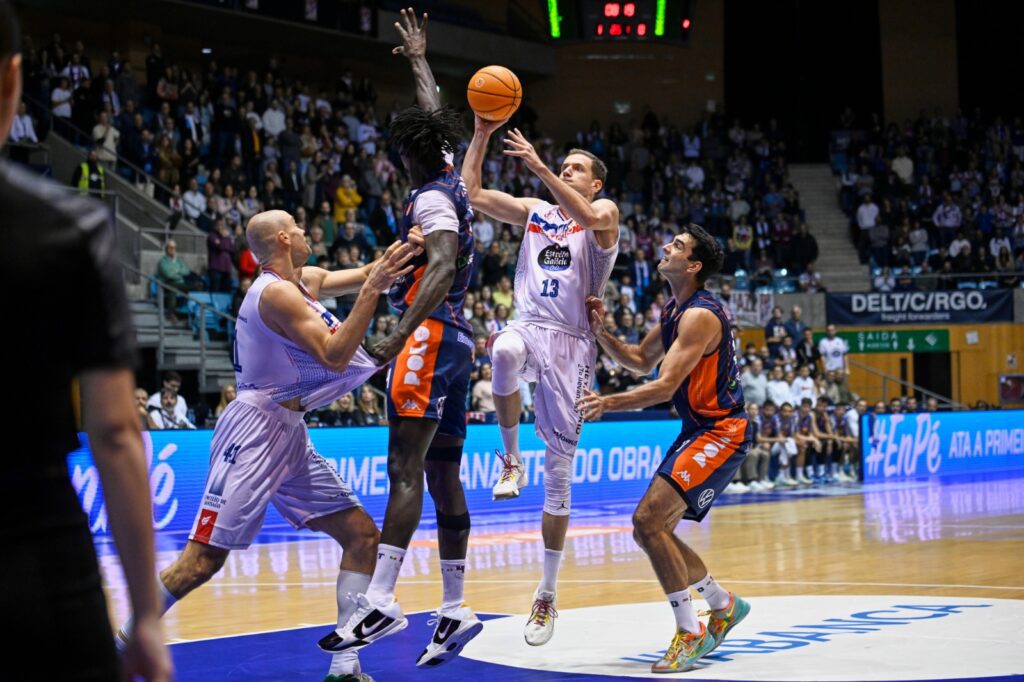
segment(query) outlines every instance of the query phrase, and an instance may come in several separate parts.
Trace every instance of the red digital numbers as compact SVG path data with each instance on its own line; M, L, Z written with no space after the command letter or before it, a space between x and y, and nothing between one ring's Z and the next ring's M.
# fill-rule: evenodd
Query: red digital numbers
M609 36L621 36L623 33L623 25L619 23L612 23L609 27Z
M646 24L640 23L637 27L637 35L642 37L646 35L647 29Z
M596 35L599 36L603 36L604 32L604 25L600 23L596 25Z
M620 3L614 2L607 2L604 6L604 17L617 17L620 15L621 7Z
M635 3L629 2L624 4L623 9L623 15L626 17L634 17L636 10Z

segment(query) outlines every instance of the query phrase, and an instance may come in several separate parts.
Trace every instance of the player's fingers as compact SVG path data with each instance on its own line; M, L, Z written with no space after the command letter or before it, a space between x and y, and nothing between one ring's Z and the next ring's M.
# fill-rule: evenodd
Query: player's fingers
M428 15L425 11L422 17L422 22L420 26L420 31L425 32L427 27L428 19Z
M392 54L396 55L400 55L404 52L404 48L400 46L393 48L392 53Z

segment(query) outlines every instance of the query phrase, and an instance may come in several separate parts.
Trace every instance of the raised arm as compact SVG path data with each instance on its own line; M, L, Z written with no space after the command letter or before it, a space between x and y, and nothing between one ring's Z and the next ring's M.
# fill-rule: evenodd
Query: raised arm
M720 339L722 326L715 314L705 309L695 308L685 311L679 325L686 332L680 334L666 354L657 379L627 392L603 397L591 391L578 401L578 405L585 418L591 421L599 419L605 411L617 411L637 409L665 402L669 400L708 350L713 349Z
M440 102L437 85L426 58L426 30L429 16L424 12L422 19L422 23L418 23L414 12L412 8L400 10L401 21L395 22L395 26L401 36L403 44L394 48L392 54L402 54L408 58L415 78L417 102L419 106L429 112L440 109Z
M603 349L620 365L640 375L649 374L665 354L662 346L660 325L650 331L639 344L626 344L608 332L604 325L605 310L601 299L593 296L587 298L587 307L590 311L591 328Z
M533 198L517 198L503 192L482 188L482 167L490 135L507 121L488 121L476 115L474 135L465 155L461 172L473 208L501 222L525 226L531 209L540 200Z
M310 309L298 288L284 281L268 285L260 301L260 314L272 330L293 341L324 367L337 371L343 371L362 342L373 318L379 296L388 290L395 279L412 270L406 263L415 255L416 247L396 242L388 250L383 258L375 263L360 291L355 304L347 319L333 332L324 325L324 320Z
M508 147L503 153L507 155L522 158L528 169L536 175L547 187L560 207L584 229L599 231L619 230L619 212L616 204L608 199L599 199L592 202L571 187L550 169L540 158L533 146L517 128L508 132L505 143Z

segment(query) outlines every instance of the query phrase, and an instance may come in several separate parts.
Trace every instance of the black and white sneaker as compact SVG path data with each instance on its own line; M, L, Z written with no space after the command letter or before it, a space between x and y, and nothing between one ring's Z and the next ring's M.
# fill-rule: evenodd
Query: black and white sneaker
M468 606L463 606L447 613L435 612L435 618L428 621L428 625L436 624L432 638L416 662L418 667L433 667L441 665L455 658L466 644L479 634L483 628L483 624Z
M358 607L343 628L336 629L318 641L319 649L329 653L336 653L352 649L357 650L384 637L398 632L407 627L408 623L401 610L399 603L393 600L391 604L385 607L380 607L371 603L363 593L350 598L357 603Z

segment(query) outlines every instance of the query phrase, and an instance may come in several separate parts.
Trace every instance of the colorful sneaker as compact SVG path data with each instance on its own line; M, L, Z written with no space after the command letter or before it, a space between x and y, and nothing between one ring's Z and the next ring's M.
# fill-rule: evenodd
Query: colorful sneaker
M712 651L715 647L715 640L708 631L705 625L701 623L701 632L697 634L678 629L669 647L661 659L652 665L651 673L676 673L683 672L693 669L699 659Z
M521 488L527 487L528 482L524 467L514 456L496 451L495 452L503 464L503 469L498 481L493 489L493 500L513 499L519 496Z
M318 641L319 649L329 653L338 653L351 649L357 650L384 637L401 631L409 624L402 612L399 603L393 600L390 605L379 607L369 601L364 593L348 597L357 603L357 608L344 627L336 629Z
M468 606L463 606L448 613L434 612L434 618L428 621L428 625L435 625L433 636L415 664L420 667L435 667L454 659L465 645L482 631L484 625Z
M524 638L527 644L534 646L540 646L545 644L553 637L554 621L558 614L554 606L555 602L555 595L548 592L540 592L535 595L535 599L529 619L524 631Z
M713 651L723 641L728 632L743 620L750 613L750 603L730 592L730 600L725 608L708 612L710 616L707 627L709 634L714 640Z

